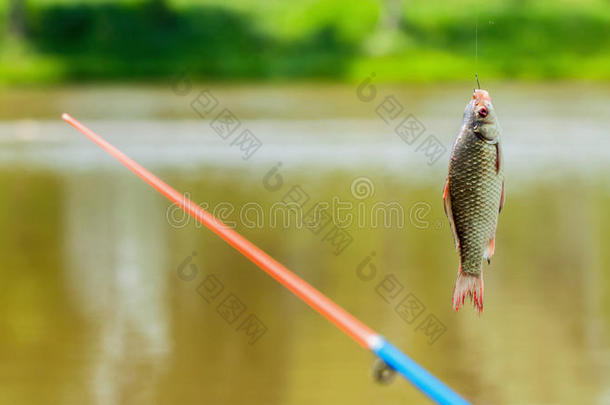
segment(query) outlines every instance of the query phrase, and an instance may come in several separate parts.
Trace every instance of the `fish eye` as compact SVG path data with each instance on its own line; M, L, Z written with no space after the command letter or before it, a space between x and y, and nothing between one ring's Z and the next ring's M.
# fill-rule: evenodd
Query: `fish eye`
M479 115L484 118L488 115L488 110L484 107L479 110Z

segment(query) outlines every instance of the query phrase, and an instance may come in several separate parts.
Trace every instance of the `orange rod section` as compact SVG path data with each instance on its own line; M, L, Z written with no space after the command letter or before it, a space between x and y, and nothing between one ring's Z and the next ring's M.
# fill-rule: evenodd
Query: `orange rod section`
M371 329L328 298L313 287L242 236L196 204L182 195L177 191L101 137L65 112L61 118L75 128L111 155L168 199L177 205L236 249L276 280L296 295L352 338L363 347L368 348L377 334Z

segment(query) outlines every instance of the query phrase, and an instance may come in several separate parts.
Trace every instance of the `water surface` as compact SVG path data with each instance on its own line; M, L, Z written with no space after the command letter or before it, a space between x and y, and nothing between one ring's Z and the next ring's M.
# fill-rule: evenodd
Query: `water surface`
M507 204L500 218L495 259L485 270L486 300L482 317L467 309L455 314L449 305L458 262L440 199L448 157L446 153L433 162L418 145L431 135L448 149L456 133L468 95L463 86L436 87L380 86L374 102L360 101L353 85L210 86L213 95L227 108L263 143L248 160L230 138L223 139L209 126L215 116L200 118L190 104L204 85L181 97L169 87L96 87L6 91L0 97L3 121L0 125L0 253L3 260L0 288L0 397L5 403L112 404L186 403L243 404L427 403L423 396L402 380L384 388L370 381L372 357L208 231L176 213L166 200L56 118L58 112L70 111L198 203L204 204L265 250L386 337L475 403L502 404L610 403L610 254L610 213L608 116L601 111L609 102L608 88L586 85L530 85L507 83L492 91L505 130L504 147L507 172ZM317 202L345 203L352 222L340 229L311 229L273 217L275 203L298 196L305 213ZM420 141L407 145L376 112L380 102L393 94L403 107L400 118L412 114L426 127Z

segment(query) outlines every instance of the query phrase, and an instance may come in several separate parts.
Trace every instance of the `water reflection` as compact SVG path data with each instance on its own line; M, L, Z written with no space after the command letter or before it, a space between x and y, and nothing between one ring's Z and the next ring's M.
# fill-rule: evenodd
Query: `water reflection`
M116 174L96 176L88 172L67 177L64 182L64 250L67 263L64 276L71 300L85 318L91 320L93 332L88 339L90 363L86 365L89 389L96 403L107 404L137 401L150 402L156 397L154 388L163 372L167 354L172 349L168 333L167 285L165 237L162 220L156 213L163 207L160 201L150 197L149 192L132 183L136 180Z

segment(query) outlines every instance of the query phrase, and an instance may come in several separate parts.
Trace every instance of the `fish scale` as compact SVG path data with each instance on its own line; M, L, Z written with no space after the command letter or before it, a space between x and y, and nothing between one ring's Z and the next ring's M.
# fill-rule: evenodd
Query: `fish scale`
M449 174L449 187L452 206L453 217L460 246L460 251L463 272L477 274L481 271L484 250L487 244L494 235L500 201L503 175L502 170L496 174L496 146L483 141L470 130L466 130L456 144L450 165Z

